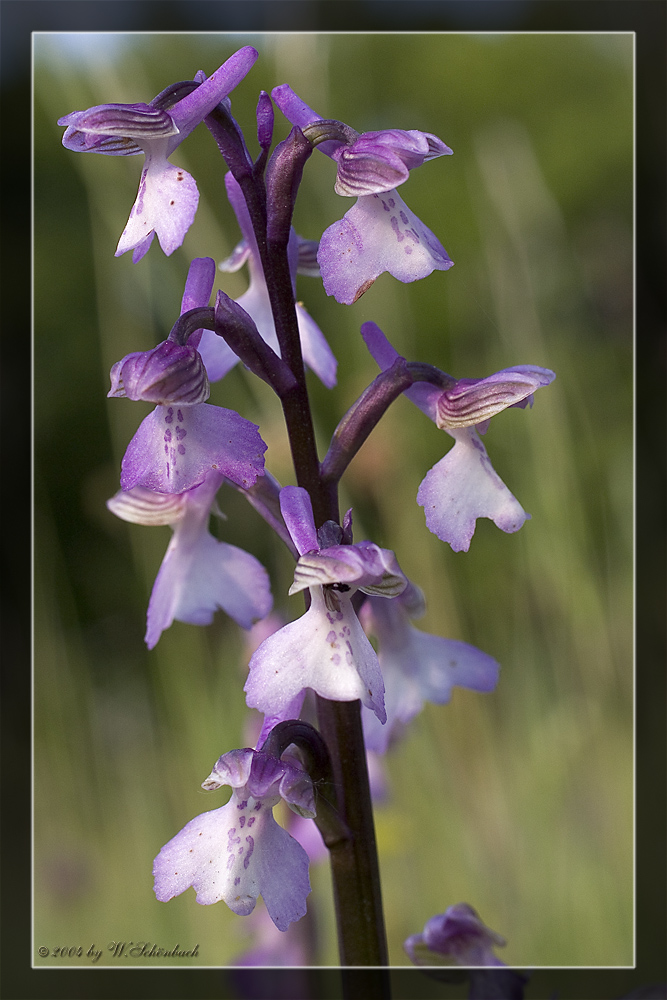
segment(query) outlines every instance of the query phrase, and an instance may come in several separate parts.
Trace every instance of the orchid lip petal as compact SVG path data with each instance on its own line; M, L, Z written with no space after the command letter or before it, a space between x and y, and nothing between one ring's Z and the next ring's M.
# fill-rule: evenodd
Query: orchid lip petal
M233 785L232 797L220 808L197 816L163 847L155 859L153 869L155 894L159 901L166 901L192 887L200 904L209 905L222 900L238 915L249 915L261 894L269 915L279 930L283 931L306 914L306 899L311 889L308 874L309 859L304 849L273 817L273 807L282 798L306 816L315 815L312 783L308 775L285 762L256 751L247 749L228 752L220 758L204 787L217 789L222 783Z
M121 487L125 490L140 485L161 493L181 493L200 485L211 471L220 473L239 486L250 487L263 472L263 454L267 447L260 437L256 426L233 411L205 403L192 406L159 406L144 419L127 449L121 465Z
M344 217L326 230L320 241L318 259L325 291L341 303L354 304L383 272L387 272L402 282L407 283L426 277L435 269L446 270L453 266L453 262L437 238L408 207L395 189L382 194L372 194L360 197Z
M337 595L336 607L327 606L322 588L318 586L311 590L311 605L304 615L267 638L254 653L249 665L249 675L245 687L247 704L266 713L281 714L300 692L308 687L329 700L347 701L360 700L377 714L383 723L386 719L384 704L384 687L377 657L360 624L346 594Z

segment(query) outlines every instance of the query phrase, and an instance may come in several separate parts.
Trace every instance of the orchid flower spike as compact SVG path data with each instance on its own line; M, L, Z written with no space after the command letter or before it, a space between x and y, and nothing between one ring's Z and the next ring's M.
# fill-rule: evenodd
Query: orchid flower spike
M399 736L404 728L422 709L425 701L440 705L449 702L455 685L480 692L491 692L497 683L500 666L493 658L465 642L447 639L422 632L410 624L425 613L425 603L422 592L411 582L402 593L388 602L368 596L358 613L367 635L376 637L378 647L378 656L385 687L386 726L381 726L374 714L364 709L362 715L365 743L368 750L383 754Z
M310 891L307 852L273 817L273 807L282 800L299 815L312 818L316 814L313 784L307 773L293 765L263 752L250 749L239 749L223 754L202 786L206 790L214 790L226 785L232 786L232 796L223 807L197 816L161 849L154 862L154 890L158 900L165 902L193 886L197 902L205 906L222 900L238 915L246 916L252 912L260 894L274 923L282 932L306 914L306 898Z
M490 418L506 408L532 406L534 391L553 382L555 372L535 366L525 365L502 370L483 379L455 379L446 375L450 387L446 389L419 381L403 392L433 421L455 439L455 446L430 471L420 485L416 500L425 510L427 527L442 540L448 542L454 551L468 551L478 517L488 517L504 532L515 532L530 518L494 470L480 436L487 429ZM361 333L371 354L382 370L391 366L400 356L374 322L362 324Z
M167 109L164 92L149 103L101 105L68 114L58 120L58 124L66 127L62 145L73 151L94 152L115 156L133 155L143 152L145 157L137 198L116 250L116 257L132 249L135 264L147 253L156 233L164 254L169 255L181 245L196 213L199 197L195 181L185 170L169 163L169 157L194 128L227 96L248 73L258 56L258 52L250 46L244 46L235 53L210 77L198 86L190 85L185 95Z
M127 491L120 491L107 502L107 508L126 521L148 525L170 524L173 534L154 584L149 604L145 640L149 650L155 647L162 632L176 620L197 625L211 624L215 610L222 609L242 627L248 629L268 615L273 606L268 573L254 556L238 547L216 539L207 528L217 492L224 480L220 473L210 472L201 486L179 494L156 493L139 486Z
M340 701L360 700L376 714L382 724L386 721L383 680L377 657L356 616L351 601L356 590L383 597L392 597L400 593L408 583L393 553L367 541L354 544L340 544L352 533L349 511L342 527L329 521L316 531L312 506L307 490L289 485L281 490L280 499L282 514L300 556L290 595L309 588L311 601L309 608L301 618L288 624L265 640L251 658L245 690L247 706L257 708L274 721L298 716L307 688L324 698Z
M121 486L124 491L140 486L158 493L178 494L202 485L210 472L218 473L244 489L253 485L264 470L264 453L267 447L260 437L257 426L231 410L205 403L209 390L206 370L196 346L202 331L194 331L184 346L169 339L150 351L131 353L112 367L110 396L157 402L156 409L145 418L127 448L121 464ZM197 258L191 264L182 305L185 312L208 303L215 273L215 265L211 258Z
M219 265L220 270L228 272L238 271L246 262L249 267L250 283L248 288L236 301L253 319L261 336L278 355L280 354L269 294L249 213L240 186L230 172L224 177L228 197L236 215L243 238L230 257ZM327 388L332 388L336 383L337 362L320 329L302 304L296 302L296 312L303 357L306 365L314 371ZM222 338L206 330L199 347L211 381L221 379L239 360ZM309 246L292 231L288 250L293 285L296 277L297 267Z
M434 269L447 270L454 264L437 238L406 205L395 189L408 178L410 171L430 159L452 153L451 149L435 135L415 130L393 129L359 134L343 123L325 120L304 103L287 84L273 88L272 97L287 119L302 130L306 136L337 163L335 190L340 195L358 199L344 217L327 229L320 240L318 259L325 290L340 303L353 304L385 270L404 283L427 277Z

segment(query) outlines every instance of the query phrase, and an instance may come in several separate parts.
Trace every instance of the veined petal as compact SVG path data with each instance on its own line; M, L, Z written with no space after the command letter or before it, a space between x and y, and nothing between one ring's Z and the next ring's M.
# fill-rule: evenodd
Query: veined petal
M161 493L156 493L141 486L137 486L127 491L120 490L106 502L107 508L118 517L129 522L152 526L174 524L183 517L185 510L186 493L177 495Z
M468 551L478 517L489 517L501 530L512 533L518 530L529 517L494 470L483 443L473 427L449 431L455 439L455 446L429 472L421 484L416 499L425 510L427 527L442 540L449 542L454 551Z
M111 389L107 395L164 404L193 404L205 402L210 393L208 378L204 364L194 345L181 345L168 340L149 351L131 353L113 366L110 373Z
M373 194L359 198L345 216L326 230L320 241L318 260L326 292L341 303L352 304L370 287L379 275L386 271L405 283L425 277L435 269L447 270L454 264L436 237L410 210L394 189L384 194Z
M483 379L461 379L440 394L437 403L436 425L442 429L473 426L482 423L506 408L532 402L532 395L538 388L548 385L555 377L555 372L535 366L519 366L503 370Z
M377 714L383 723L386 719L384 704L384 687L377 657L359 622L349 601L342 595L338 596L339 611L328 610L320 586L311 590L311 607L301 618L285 626L265 640L250 659L248 679L245 686L247 704L265 713L278 713L305 688L310 688L324 698L341 701L360 700Z
M74 112L59 119L57 124L67 126L62 139L63 146L72 151L101 153L107 155L136 155L145 151L145 143L179 134L178 129L168 112L141 103L128 105L112 104L96 106L85 111Z
M147 252L146 242L151 233L156 233L164 254L169 255L182 244L185 234L194 220L199 198L196 182L185 170L169 163L166 158L167 152L166 147L159 150L154 143L151 152L147 154L141 177L138 194L126 226L120 238L115 255L119 256L131 249L135 251L132 258L135 263Z
M391 129L364 133L350 143L339 147L332 156L339 163L335 187L336 193L346 196L359 196L390 191L408 179L409 171L421 165L427 160L443 155L453 153L451 149L435 135L414 130Z
M265 444L259 435L257 427L233 411L204 403L192 406L159 406L145 418L128 447L122 462L121 486L124 491L139 485L160 493L180 493L201 484L212 469L243 487L251 486L263 472Z
M340 589L344 592L352 587L380 596L392 597L397 595L405 588L407 581L396 560L394 553L380 548L372 542L362 542L355 545L341 545L323 549L319 552L306 552L300 558L295 569L294 582L289 591L290 595L317 585L343 585Z

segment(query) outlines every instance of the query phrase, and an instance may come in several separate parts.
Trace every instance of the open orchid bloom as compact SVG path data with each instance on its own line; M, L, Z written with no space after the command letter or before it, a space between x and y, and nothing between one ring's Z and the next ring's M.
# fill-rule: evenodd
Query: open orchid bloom
M116 256L133 249L133 262L138 262L147 252L156 233L163 252L168 256L182 244L185 234L194 220L199 198L196 182L185 170L170 163L169 157L194 128L229 94L248 73L258 56L254 48L246 45L235 53L206 80L194 89L186 88L187 93L169 107L165 107L165 95L161 94L149 103L101 105L68 114L58 120L58 124L66 126L62 144L70 150L118 156L145 153L145 160L137 197L117 247Z
M140 486L158 493L180 493L202 485L210 472L218 473L244 488L252 486L263 473L265 445L260 436L257 426L233 411L206 403L209 393L209 382L205 365L197 349L201 331L195 331L184 346L167 339L151 351L131 353L112 367L110 396L157 402L155 410L146 417L129 444L121 464L121 486L124 491ZM214 262L209 258L199 258L192 261L183 298L181 315L193 308L208 304L215 272Z
M219 265L221 271L233 272L248 264L250 280L249 287L236 301L254 321L261 336L279 356L280 352L266 281L248 210L240 186L230 172L224 177L229 200L235 212L243 237L229 258ZM296 302L296 311L304 363L315 372L326 387L331 389L336 383L336 360L320 329L300 302ZM214 381L223 377L239 360L222 338L209 331L205 331L199 349L204 359L210 380ZM300 240L292 229L289 247L290 268L294 284L298 265L307 257L308 243ZM299 266L300 271L312 272L312 261L310 268Z
M400 734L405 725L421 711L425 701L440 704L449 703L454 686L464 687L481 692L489 692L496 687L500 665L491 657L465 642L447 639L422 632L411 625L411 620L422 616L426 610L422 592L412 583L402 593L388 602L369 596L360 609L359 616L366 632L377 639L379 660L385 687L386 725L382 726L369 710L362 713L366 748L382 754Z
M201 486L177 495L155 493L140 486L128 491L120 491L106 503L109 509L124 520L148 525L169 524L173 529L173 534L154 584L149 604L145 641L150 650L156 645L162 632L176 620L198 625L211 624L215 610L221 609L246 630L270 613L272 604L268 573L255 557L236 546L217 540L207 528L215 497L224 477L211 471Z
M449 907L445 912L429 919L425 925L422 933L410 936L404 943L405 950L413 962L418 965L505 966L494 954L493 948L505 946L505 939L484 925L476 911L467 903L461 903Z
M425 277L435 269L446 270L454 264L437 238L411 211L396 191L396 187L407 180L410 170L435 157L451 154L452 150L435 135L414 130L395 129L359 134L345 124L325 120L304 103L287 84L273 88L272 97L285 116L337 163L336 193L358 199L344 217L327 229L320 240L318 260L325 290L339 302L349 304L355 302L383 272L387 271L399 280L406 283Z
M450 388L444 389L425 382L416 383L404 392L428 417L455 439L455 446L430 471L422 482L417 495L418 502L425 510L427 527L441 539L449 543L454 551L468 551L478 517L488 517L504 532L516 532L530 516L525 511L494 470L480 436L487 429L490 418L510 406L532 406L534 391L553 382L555 375L551 370L525 364L500 371L486 378L457 380L447 376ZM374 322L363 323L361 331L369 351L381 369L389 368L400 356Z
M308 688L325 698L342 701L360 700L385 723L384 686L377 657L352 607L351 598L357 589L383 597L393 597L404 589L407 582L391 551L382 549L372 543L340 544L350 532L350 517L346 517L343 528L329 521L316 531L310 497L304 489L288 486L280 492L282 514L300 556L290 594L310 589L311 606L302 617L288 624L265 640L250 659L248 679L245 686L247 704L276 720L295 717Z
M271 755L251 749L238 749L222 755L202 787L206 790L214 790L226 785L232 786L232 796L224 806L196 817L162 848L154 862L154 890L158 900L167 901L191 887L195 889L197 902L207 906L223 899L233 912L245 916L252 912L261 894L273 923L282 931L306 914L306 898L310 891L307 851L273 818L273 807L282 800L300 816L313 817L316 813L312 781L304 771Z

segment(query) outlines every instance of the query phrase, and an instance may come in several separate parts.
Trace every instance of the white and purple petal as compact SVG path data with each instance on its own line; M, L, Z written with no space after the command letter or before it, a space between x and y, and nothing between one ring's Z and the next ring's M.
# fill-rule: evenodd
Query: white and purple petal
M449 703L454 686L463 687L480 692L488 692L494 689L498 681L499 664L491 657L465 642L447 639L420 631L409 624L410 610L401 599L382 601L371 598L361 607L360 618L366 631L378 639L378 656L385 685L386 726L380 726L371 712L364 712L362 718L367 749L384 754L392 740L422 709L425 701L437 704Z
M197 902L206 906L222 900L238 915L247 915L254 909L259 894L263 898L270 916L281 931L306 914L306 898L310 891L307 854L300 844L274 821L270 804L234 792L228 803L219 809L205 813L192 820L162 848L155 860L153 869L155 894L158 900L167 901L192 886L195 890Z
M478 517L489 517L502 531L510 533L517 531L530 517L502 481L493 468L483 443L473 427L448 431L455 440L455 445L429 472L419 487L417 501L424 508L427 527L442 540L448 542L454 551L468 551Z
M254 556L237 547L215 539L205 527L195 534L184 517L176 528L155 581L148 608L145 642L150 650L155 646L162 632L175 620L197 625L207 625L212 622L214 612L220 609L247 630L271 611L272 603L268 573Z
M415 216L394 189L383 194L373 194L359 198L345 216L326 230L320 241L318 260L326 292L341 303L352 304L370 287L380 274L388 272L405 284L427 276L435 269L447 270L454 264L435 235Z
M322 589L315 586L311 591L311 606L301 618L287 625L264 641L250 660L248 679L245 686L247 704L267 714L281 714L302 690L309 688L324 698L340 701L360 700L377 714L383 723L386 719L384 704L384 687L377 657L361 626L349 600L342 594L336 595L338 610L327 607Z
M141 176L138 193L127 223L118 243L115 256L119 256L130 250L134 250L132 262L137 263L147 251L151 234L156 234L163 252L168 256L180 246L195 217L199 196L196 183L187 171L168 162L167 140L151 142L151 148L146 150L146 160Z

